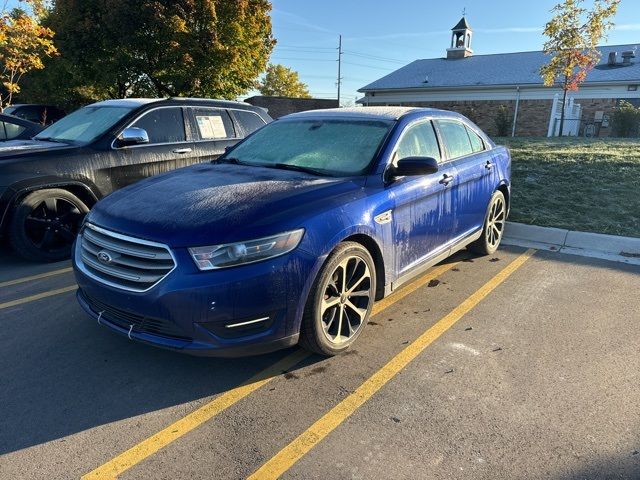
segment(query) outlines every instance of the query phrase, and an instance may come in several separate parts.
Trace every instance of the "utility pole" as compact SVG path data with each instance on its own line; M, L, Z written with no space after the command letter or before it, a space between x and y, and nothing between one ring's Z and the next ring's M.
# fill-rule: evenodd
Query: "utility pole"
M342 77L341 76L341 58L343 53L342 50L342 37L343 36L339 35L338 58L338 64L337 85L338 107L340 106L341 84Z

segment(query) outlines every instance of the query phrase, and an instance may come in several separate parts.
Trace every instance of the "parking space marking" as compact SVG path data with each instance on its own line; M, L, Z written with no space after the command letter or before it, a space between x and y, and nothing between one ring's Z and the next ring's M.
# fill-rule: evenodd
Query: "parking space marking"
M255 391L285 371L311 356L307 351L299 350L263 370L239 386L232 389L169 426L83 476L82 480L96 479L105 480L113 480L126 471L195 428L206 422ZM417 289L455 266L457 262L435 267L421 277L374 305L372 312L372 317L408 295Z
M38 300L72 291L78 289L76 284L69 286L44 292L4 303L0 303L0 310L23 304Z
M228 391L201 407L109 461L96 469L82 476L82 480L94 479L107 480L115 479L119 475L197 427L211 419L275 378L279 376L311 355L310 353L303 350L297 350L290 354L255 375L239 386Z
M69 268L64 268L26 277L16 279L7 281L0 283L0 288L3 287L14 285L31 281L45 278L70 272L72 271L72 267L67 267Z
M299 460L343 422L403 369L426 348L444 333L519 268L535 253L534 249L529 249L517 258L485 284L393 358L388 363L375 373L351 394L328 412L251 475L248 480L277 479L286 472Z

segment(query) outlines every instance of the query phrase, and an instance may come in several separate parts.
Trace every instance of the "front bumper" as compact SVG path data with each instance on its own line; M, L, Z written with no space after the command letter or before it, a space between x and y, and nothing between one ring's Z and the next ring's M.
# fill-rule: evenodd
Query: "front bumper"
M107 285L86 274L76 260L79 246L75 245L73 261L74 270L79 289L77 295L81 307L99 323L133 340L160 347L197 355L218 356L239 356L260 354L297 344L298 329L310 278L317 259L301 250L295 250L289 254L259 263L207 272L200 272L185 249L173 249L177 267L155 286L145 292L134 292Z

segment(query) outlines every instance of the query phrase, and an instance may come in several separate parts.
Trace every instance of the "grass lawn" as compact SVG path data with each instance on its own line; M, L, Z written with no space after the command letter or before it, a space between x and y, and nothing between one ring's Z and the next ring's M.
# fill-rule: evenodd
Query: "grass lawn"
M516 222L617 235L640 237L640 140L597 139L497 138L496 143L509 147L512 155L512 204L510 220Z

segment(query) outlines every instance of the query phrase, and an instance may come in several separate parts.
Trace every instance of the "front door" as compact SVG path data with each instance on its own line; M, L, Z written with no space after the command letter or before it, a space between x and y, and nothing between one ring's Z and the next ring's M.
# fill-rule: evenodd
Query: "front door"
M438 253L450 239L453 212L451 191L456 180L455 168L450 163L442 163L439 172L429 175L404 177L396 180L388 187L395 199L395 207L392 213L393 231L395 247L396 273L398 277L411 272L411 270ZM442 156L432 122L423 121L406 127L398 142L393 161L412 156L432 157L441 162Z
M147 112L128 126L145 129L149 137L149 143L138 145L118 148L118 164L112 167L112 180L114 189L118 189L148 177L189 165L198 161L193 142L187 139L185 127L184 108L177 107L160 107Z

